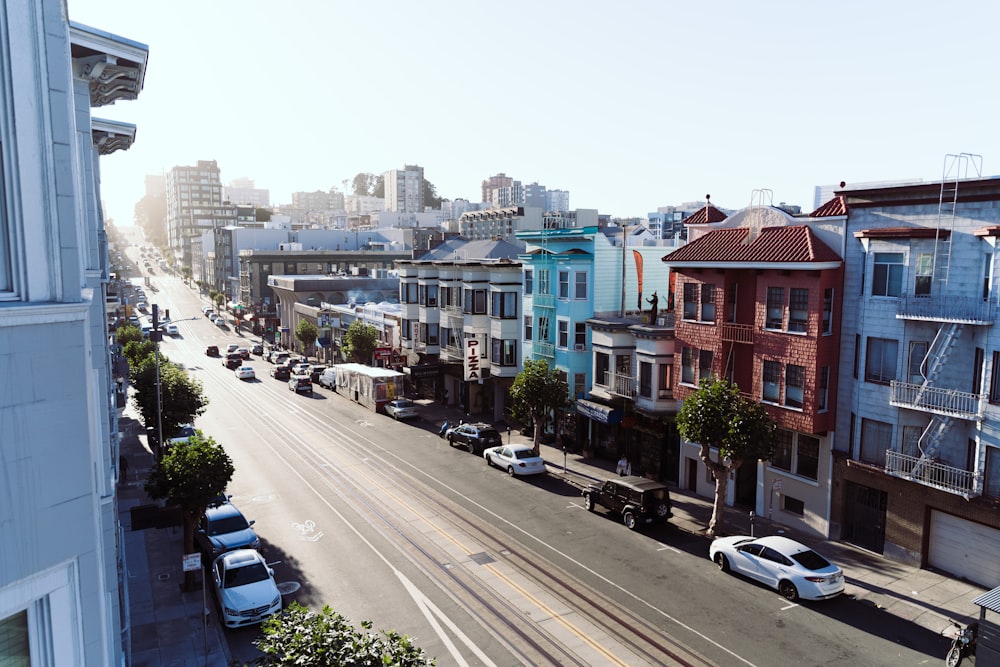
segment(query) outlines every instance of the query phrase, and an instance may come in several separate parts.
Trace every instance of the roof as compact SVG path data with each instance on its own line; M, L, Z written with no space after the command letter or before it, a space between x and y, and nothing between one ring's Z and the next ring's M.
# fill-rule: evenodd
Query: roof
M920 227L899 226L895 227L890 227L860 230L854 233L855 238L877 238L882 239L905 238L940 238L942 239L950 237L950 230L946 229L940 229L933 227Z
M997 613L1000 613L1000 587L991 590L979 596L973 600L973 604L983 607Z
M422 260L472 260L517 259L518 255L524 249L523 245L517 245L501 240L469 240L454 238L445 241L417 259Z
M839 255L828 246L807 226L764 227L752 241L749 227L713 230L662 258L664 262L672 265L687 264L777 264L800 263L842 263Z
M842 216L847 215L847 206L845 197L842 195L838 195L833 198L808 215L810 217L817 218L821 217Z
M728 216L724 212L709 204L708 204L681 221L686 225L695 224L704 224L724 221Z

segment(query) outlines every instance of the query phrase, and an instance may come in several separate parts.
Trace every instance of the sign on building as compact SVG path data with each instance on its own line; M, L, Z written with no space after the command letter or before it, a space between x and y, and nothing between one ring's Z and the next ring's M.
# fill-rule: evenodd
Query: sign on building
M480 348L480 341L476 338L469 337L465 340L464 361L464 378L466 381L473 380L480 380L482 377Z

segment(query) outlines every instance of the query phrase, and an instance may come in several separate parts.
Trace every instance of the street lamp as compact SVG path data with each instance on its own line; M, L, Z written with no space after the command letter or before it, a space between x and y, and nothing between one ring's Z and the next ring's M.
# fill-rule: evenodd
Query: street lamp
M158 353L159 343L162 338L162 333L159 328L159 323L158 304L152 304L152 329L150 333L150 338L154 342L155 358L156 407L157 423L157 459L162 454L163 446L162 420L160 374L159 354Z

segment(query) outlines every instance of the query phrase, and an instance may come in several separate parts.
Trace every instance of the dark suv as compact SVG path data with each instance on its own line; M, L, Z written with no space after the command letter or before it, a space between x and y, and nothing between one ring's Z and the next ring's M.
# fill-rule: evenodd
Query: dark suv
M608 480L602 484L592 484L582 491L588 511L594 511L596 505L601 505L622 518L627 527L634 530L640 523L646 524L669 520L672 515L671 502L668 489L664 484L638 476L627 476Z
M477 455L481 454L485 448L501 445L501 436L495 428L485 423L468 423L449 429L445 435L450 445L455 446L456 444L463 445L469 452Z
M227 353L222 362L228 369L232 370L242 365L243 363L243 358L241 354L237 352L230 353Z

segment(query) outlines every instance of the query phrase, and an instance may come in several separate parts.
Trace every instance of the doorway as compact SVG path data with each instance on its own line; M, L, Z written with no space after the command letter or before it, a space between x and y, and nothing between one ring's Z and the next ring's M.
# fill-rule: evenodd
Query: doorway
M876 553L882 554L884 549L887 497L885 492L858 484L848 482L845 487L845 498L843 539L847 542Z

